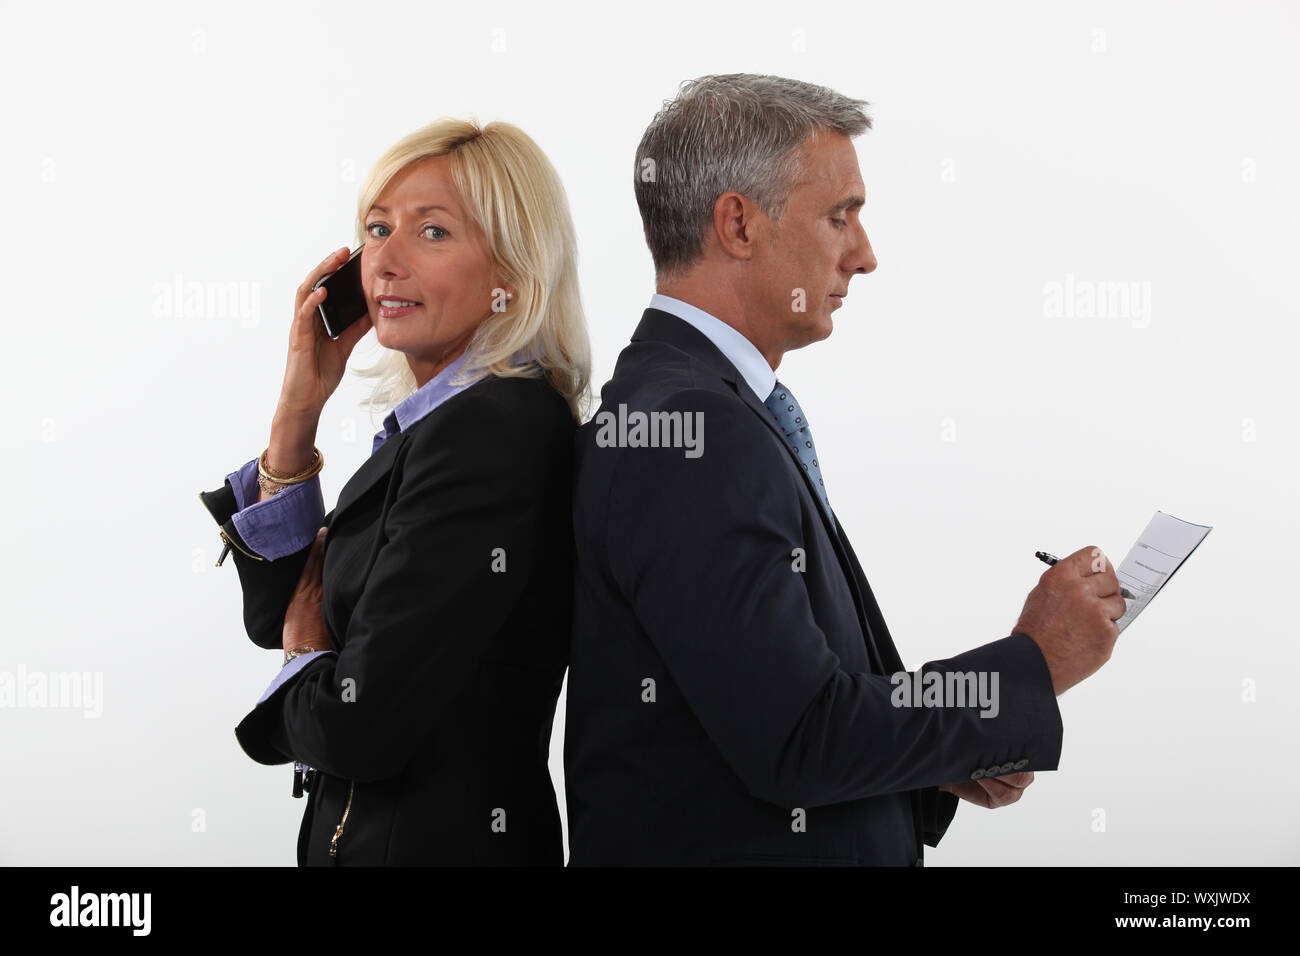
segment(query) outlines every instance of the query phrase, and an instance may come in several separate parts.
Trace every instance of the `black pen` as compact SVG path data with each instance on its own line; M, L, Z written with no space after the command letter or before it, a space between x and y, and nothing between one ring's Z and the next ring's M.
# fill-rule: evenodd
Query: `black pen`
M1055 565L1059 559L1055 556L1049 553L1041 551L1036 551L1035 555L1038 559L1049 565ZM1132 600L1137 597L1121 586L1120 593L1122 597L1128 600Z

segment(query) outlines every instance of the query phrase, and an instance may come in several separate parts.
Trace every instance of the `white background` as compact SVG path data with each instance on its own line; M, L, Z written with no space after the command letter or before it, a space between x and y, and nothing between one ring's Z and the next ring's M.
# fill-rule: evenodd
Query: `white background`
M1118 562L1157 508L1216 529L1119 644L1109 665L1060 700L1066 730L1059 772L1041 773L1020 804L993 812L965 804L928 864L1259 864L1300 862L1296 746L1296 296L1300 13L1287 3L850 3L465 4L0 4L5 374L2 670L102 673L102 717L62 708L0 708L0 864L292 864L302 804L290 798L290 769L252 764L232 733L278 668L278 656L247 641L233 563L216 570L217 530L196 497L264 448L279 384L295 286L328 252L352 241L357 190L371 163L398 138L441 115L511 120L537 139L566 182L581 246L581 277L600 386L654 290L632 188L633 152L646 123L683 80L706 73L767 72L813 81L870 101L876 128L857 141L868 200L863 216L880 268L854 281L831 340L787 357L779 371L813 421L827 485L909 668L1006 636L1043 568L1032 552L1099 545ZM362 385L350 379L327 407L320 432L327 506L368 452L376 423L357 407ZM1150 291L1150 316L1050 316L1045 288L1077 283L1132 282ZM193 315L166 303L167 287L243 288L258 308ZM553 772L561 789L562 699L553 740Z

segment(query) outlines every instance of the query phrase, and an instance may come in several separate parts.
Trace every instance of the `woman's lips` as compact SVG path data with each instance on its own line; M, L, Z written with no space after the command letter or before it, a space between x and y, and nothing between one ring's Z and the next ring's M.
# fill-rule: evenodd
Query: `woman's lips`
M418 304L409 306L393 307L387 307L377 303L379 316L386 319L397 318L410 314L422 308L422 304Z

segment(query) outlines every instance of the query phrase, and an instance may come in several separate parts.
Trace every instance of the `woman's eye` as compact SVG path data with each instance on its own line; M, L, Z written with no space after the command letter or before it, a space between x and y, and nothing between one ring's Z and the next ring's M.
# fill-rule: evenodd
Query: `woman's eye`
M446 238L447 234L446 230L441 227L433 225L427 225L422 230L422 234L435 233L429 237L435 240L440 240ZM371 230L388 230L387 226L381 223L372 223L366 227L366 232L374 238L385 238L388 232L377 234Z

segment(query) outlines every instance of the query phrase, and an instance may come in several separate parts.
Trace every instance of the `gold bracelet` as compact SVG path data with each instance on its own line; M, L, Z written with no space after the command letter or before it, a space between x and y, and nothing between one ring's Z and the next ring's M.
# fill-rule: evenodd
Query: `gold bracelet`
M290 485L303 482L317 475L323 467L323 456L317 448L313 447L313 462L304 471L291 475L283 474L270 469L267 461L268 447L258 459L258 484L262 492L268 496L272 496Z
M324 650L310 645L300 645L285 651L284 658L284 665L286 665L292 660L304 654Z
M318 473L323 466L323 457L318 448L313 447L313 459L306 469L296 474L284 474L270 468L267 462L269 446L259 458L259 475L284 484L289 484L308 479Z

